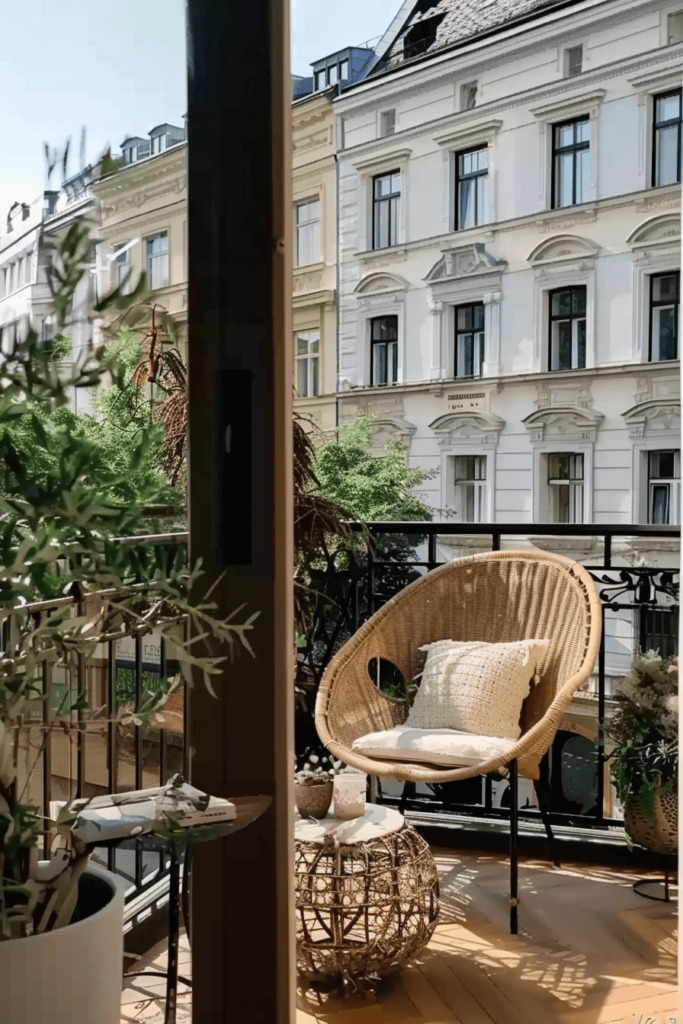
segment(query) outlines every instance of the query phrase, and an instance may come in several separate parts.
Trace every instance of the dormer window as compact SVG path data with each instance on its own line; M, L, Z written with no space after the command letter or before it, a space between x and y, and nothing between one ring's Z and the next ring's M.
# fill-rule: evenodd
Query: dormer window
M406 33L404 39L404 55L406 59L414 57L426 52L436 41L438 28L444 17L444 13L436 11L436 3L432 3L424 13L416 19Z
M137 159L138 148L136 144L125 149L124 150L124 156L126 164L129 164L136 161Z
M152 154L156 154L166 150L168 143L168 134L161 134L151 139L152 144L151 148Z
M326 69L322 69L317 71L315 75L315 87L316 91L320 90L325 88L326 82Z

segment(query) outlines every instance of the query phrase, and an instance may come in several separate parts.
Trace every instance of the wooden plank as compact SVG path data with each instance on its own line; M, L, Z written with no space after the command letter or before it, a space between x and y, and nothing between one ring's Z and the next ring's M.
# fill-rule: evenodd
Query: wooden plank
M426 1024L463 1024L461 1018L446 1004L430 981L426 973L422 971L423 963L418 967L409 967L403 971L403 986L404 990L415 1006L421 1013Z
M661 995L630 1000L619 1003L608 1004L601 1008L582 1010L558 1017L552 1024L625 1024L635 1013L637 1021L639 1014L656 1017L663 1014L676 1013L678 997L675 992Z
M495 1024L492 1018L467 988L463 984L455 972L450 969L445 959L439 956L433 956L423 960L420 965L420 970L430 982L439 996L452 1012L457 1013L464 1024Z
M526 1014L519 1011L482 970L479 966L463 958L458 960L451 958L446 960L447 967L454 973L496 1024L536 1024L540 1018L536 1015L536 1020Z

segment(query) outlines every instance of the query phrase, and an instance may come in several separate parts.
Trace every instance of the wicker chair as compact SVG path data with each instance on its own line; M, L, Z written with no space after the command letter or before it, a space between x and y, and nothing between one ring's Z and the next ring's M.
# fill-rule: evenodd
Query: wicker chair
M316 727L322 743L340 760L375 777L414 783L442 783L491 774L509 775L511 787L511 931L517 932L517 775L538 782L540 761L550 746L575 693L587 683L595 663L601 637L602 609L591 578L582 566L564 557L538 552L506 551L476 555L449 562L416 581L386 603L335 655L322 678L316 705ZM423 666L419 646L443 639L507 642L531 638L549 639L551 645L539 669L540 680L532 689L522 708L521 737L508 752L474 766L447 768L411 761L373 759L351 749L354 739L403 724L409 711L405 702L386 697L373 682L368 668L375 658L393 663L406 680L412 680ZM539 804L550 841L553 837L540 787Z

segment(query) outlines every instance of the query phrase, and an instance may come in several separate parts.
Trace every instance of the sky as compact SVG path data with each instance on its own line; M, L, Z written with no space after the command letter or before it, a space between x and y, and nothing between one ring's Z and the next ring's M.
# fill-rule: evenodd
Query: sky
M71 137L69 174L79 170L81 130L86 125L86 164L95 160L108 144L116 153L127 134L145 135L153 126L166 122L181 126L186 107L185 34L185 0L117 0L116 4L78 0L19 0L15 3L3 0L3 53L0 62L0 217L4 218L13 202L32 202L46 188L43 143L62 151L67 138ZM292 72L308 76L311 62L350 45L357 45L381 37L399 8L402 0L346 0L335 6L327 0L292 0ZM52 187L59 187L61 172L53 173Z

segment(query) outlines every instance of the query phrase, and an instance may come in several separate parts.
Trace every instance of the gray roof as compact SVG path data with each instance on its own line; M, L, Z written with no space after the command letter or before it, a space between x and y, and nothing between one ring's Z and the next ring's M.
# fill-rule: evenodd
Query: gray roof
M568 0L435 0L431 6L427 0L416 0L412 10L394 40L390 44L383 58L372 71L371 75L383 72L465 42L480 35L533 15L535 12L544 13L545 9L568 5ZM404 34L422 19L440 15L441 19L437 29L435 42L426 50L415 57L406 59L404 55Z

